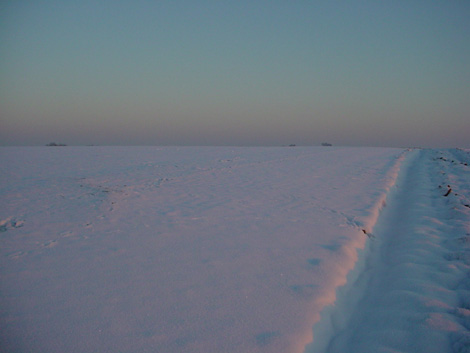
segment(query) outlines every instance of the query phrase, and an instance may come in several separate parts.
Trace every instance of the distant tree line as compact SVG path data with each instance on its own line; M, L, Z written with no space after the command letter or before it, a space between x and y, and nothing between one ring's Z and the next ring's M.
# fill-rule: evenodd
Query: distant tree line
M331 143L323 142L322 141L321 146L332 146L332 145ZM296 144L289 144L288 147L296 147Z
M67 146L66 144L60 143L51 142L47 144L45 145L47 146Z

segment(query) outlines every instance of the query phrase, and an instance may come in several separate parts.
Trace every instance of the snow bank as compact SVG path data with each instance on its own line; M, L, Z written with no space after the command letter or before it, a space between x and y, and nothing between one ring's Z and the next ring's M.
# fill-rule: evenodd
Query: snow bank
M358 258L357 250L365 247L385 194L394 180L402 150L363 148L289 148L65 147L60 149L42 148L0 148L2 206L0 216L2 223L0 258L1 277L0 338L5 351L68 352L100 351L153 352L301 352L312 339L312 327L320 318L320 311L335 302L337 288L345 283Z
M392 166L387 174L382 192L377 195L376 202L371 208L364 210L364 214L360 223L362 232L367 235L369 239L363 237L360 242L356 245L357 259L354 264L354 267L350 269L343 284L336 288L335 301L324 308L321 312L321 319L315 324L313 329L314 335L314 340L306 346L305 353L311 353L326 352L331 342L340 331L345 329L350 323L350 318L359 302L364 297L368 284L370 274L367 270L370 262L371 252L374 245L372 242L376 241L375 228L381 212L387 203L387 198L392 198L397 191L393 188L396 184L402 166L412 163L413 158L407 155L410 150L406 150L394 161ZM408 157L405 164L405 157Z
M460 150L416 150L409 154L403 165L397 181L397 186L392 191L374 229L375 238L371 243L372 249L357 280L348 281L345 293L331 311L331 329L324 340L307 348L306 352L338 353L342 352L363 353L398 352L417 353L421 352L438 353L445 352L470 353L469 319L470 277L470 232L470 214L469 195L470 185L469 154Z

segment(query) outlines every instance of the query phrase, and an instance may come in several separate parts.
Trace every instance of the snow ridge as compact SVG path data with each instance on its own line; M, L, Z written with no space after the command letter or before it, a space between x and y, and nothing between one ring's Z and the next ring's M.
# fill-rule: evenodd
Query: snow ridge
M327 338L308 347L306 352L343 353L381 353L389 352L412 353L426 352L435 353L470 353L470 347L470 221L469 191L470 187L469 153L462 150L415 150L405 161L397 181L397 188L393 189L388 200L388 207L383 211L374 228L376 238L371 243L371 249L365 260L365 266L357 281L346 286L346 294L338 295L338 303L331 311L331 329Z
M384 207L386 207L387 201L393 192L400 174L406 173L407 166L413 161L417 152L407 149L400 155L396 159L391 166L386 176L386 182L382 193L378 195L377 200L364 216L360 218L355 222L359 232L367 235L367 237L360 237L363 241L356 244L357 260L353 269L347 274L346 283L336 289L335 303L324 308L321 313L321 319L313 327L313 342L306 346L304 353L312 353L325 352L329 343L337 333L346 326L352 313L351 309L357 304L363 295L367 285L369 277L366 267L375 241L374 228Z

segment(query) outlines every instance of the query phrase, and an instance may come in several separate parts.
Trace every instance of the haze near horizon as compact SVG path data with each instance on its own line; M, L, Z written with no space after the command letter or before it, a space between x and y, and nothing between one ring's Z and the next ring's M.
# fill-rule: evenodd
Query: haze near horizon
M219 2L211 1L71 1L45 0L41 1L3 1L0 8L0 145L43 145L52 141L74 145L283 145L287 144L312 145L329 142L335 145L372 146L470 147L470 21L470 3L463 1L440 1L382 2L254 1Z

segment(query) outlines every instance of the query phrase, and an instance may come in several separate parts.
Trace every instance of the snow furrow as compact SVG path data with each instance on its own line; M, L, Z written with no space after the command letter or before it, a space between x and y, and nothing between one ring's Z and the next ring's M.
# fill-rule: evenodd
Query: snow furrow
M370 274L368 268L372 251L375 247L375 226L381 214L389 199L394 192L394 188L397 182L398 177L404 174L408 164L415 158L416 151L406 150L399 156L390 169L388 173L388 180L384 187L383 191L378 197L374 205L369 211L368 215L364 217L359 230L368 236L364 243L357 248L357 260L354 267L347 275L346 283L336 289L336 298L334 304L326 307L322 310L320 321L315 324L313 328L313 342L307 345L304 353L315 353L326 352L328 346L335 336L348 325L350 318L355 307L364 295L369 280Z
M469 194L469 184L468 153L454 150L417 150L408 157L397 180L397 187L390 195L386 206L373 230L376 237L371 243L370 255L365 257L365 264L359 280L345 286L343 296L339 295L339 299L330 316L333 329L320 345L312 345L305 352L338 353L342 352L363 353L398 352L403 353L436 352L470 352L470 301L470 282L469 209L465 204Z

